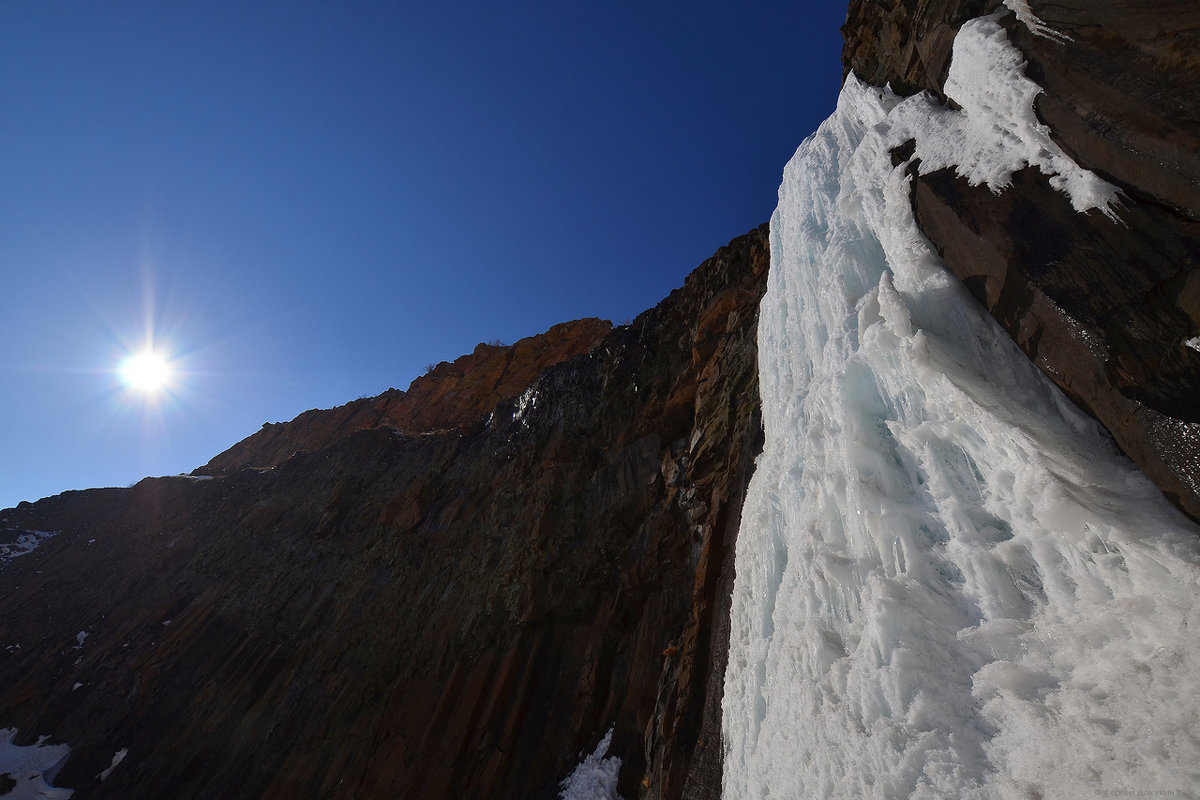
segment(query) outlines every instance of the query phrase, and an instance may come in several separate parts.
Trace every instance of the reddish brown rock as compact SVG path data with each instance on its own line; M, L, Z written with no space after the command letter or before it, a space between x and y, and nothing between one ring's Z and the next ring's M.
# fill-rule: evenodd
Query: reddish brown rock
M609 321L592 318L561 323L540 334L525 338L511 345L478 344L473 353L439 364L413 381L406 392L390 389L375 397L359 399L332 409L306 411L287 423L265 424L261 430L213 458L199 473L214 475L246 467L267 468L278 466L297 453L319 451L356 432L377 427L390 428L406 432L424 432L457 428L478 422L500 402L519 395L544 369L592 350L613 328Z

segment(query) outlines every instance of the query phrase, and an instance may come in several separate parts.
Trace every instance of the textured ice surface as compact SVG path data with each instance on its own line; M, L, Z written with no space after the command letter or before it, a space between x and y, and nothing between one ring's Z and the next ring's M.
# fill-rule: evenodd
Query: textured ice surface
M1137 791L1184 794L1200 782L1200 531L1173 509L1092 421L1065 400L943 266L912 218L905 167L893 168L888 149L913 137L925 169L957 163L963 175L1002 191L1012 170L1031 163L1051 174L1079 209L1103 207L1113 198L1102 183L1045 146L1031 153L1038 131L1011 94L1035 95L1015 79L1011 48L987 18L965 25L950 74L964 112L945 110L922 96L902 100L848 78L834 115L802 145L786 169L771 227L772 264L758 332L766 444L751 485L738 538L731 641L724 696L724 798L1068 798Z
M616 789L621 759L617 757L604 758L609 748L613 731L610 729L597 746L594 752L583 759L568 778L562 781L560 788L560 800L622 800Z
M0 774L8 774L16 784L10 791L2 796L6 800L67 800L74 792L68 789L51 786L55 775L70 753L67 745L48 745L18 746L11 743L18 730L9 728L0 730Z

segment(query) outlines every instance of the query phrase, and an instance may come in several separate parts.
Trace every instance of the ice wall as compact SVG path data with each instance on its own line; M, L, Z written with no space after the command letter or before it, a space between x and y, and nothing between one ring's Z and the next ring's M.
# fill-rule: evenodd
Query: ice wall
M1200 782L1200 531L1173 509L1100 430L1042 376L942 265L912 218L904 166L893 167L889 149L912 139L925 170L954 164L967 178L1002 192L1012 171L1030 164L1047 173L1081 213L1112 213L1113 189L1069 161L1053 144L1029 108L1037 89L1021 75L1021 59L993 20L983 18L960 31L947 90L963 110L949 110L922 96L902 100L848 77L835 113L800 148L786 169L772 228L772 266L758 334L766 440L745 507L737 547L730 650L724 698L724 798L1085 797L1128 791L1184 793Z

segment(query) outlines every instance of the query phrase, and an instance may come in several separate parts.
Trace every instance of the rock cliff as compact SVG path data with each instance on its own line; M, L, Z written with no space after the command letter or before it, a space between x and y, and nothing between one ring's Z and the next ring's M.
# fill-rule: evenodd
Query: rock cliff
M0 724L20 728L19 744L45 733L73 749L56 782L85 798L554 797L559 783L610 728L624 796L713 797L720 791L720 706L733 547L742 495L761 441L754 332L769 259L765 225L721 249L660 305L617 329L595 320L571 323L504 348L485 345L396 391L265 428L191 476L146 479L132 488L71 492L1 513L2 542L43 530L37 549L0 566ZM98 777L121 749L128 753L103 781Z
M942 97L955 31L967 18L998 11L1009 38L1027 59L1025 73L1043 88L1034 110L1053 138L1075 161L1118 187L1122 195L1115 220L1097 212L1081 214L1033 167L1017 172L1009 188L997 194L944 170L914 177L913 206L918 223L948 264L1029 355L1074 401L1108 427L1119 445L1183 511L1200 520L1200 296L1200 103L1200 8L1186 0L1137 0L1010 3L1026 20L996 1L909 0L884 3L853 1L844 28L844 65L865 80L906 94L925 89Z
M623 797L716 798L721 784L720 702L727 647L733 549L744 491L761 444L755 322L769 262L766 225L722 248L669 297L625 327L584 319L507 346L485 345L397 390L267 426L188 476L147 479L133 487L68 493L0 513L0 726L18 726L21 745L46 735L73 748L56 782L82 798L555 797L559 783L611 728ZM1118 442L1186 513L1200 513L1200 147L1196 147L1200 11L1184 0L1012 2L1024 20L995 0L852 0L844 29L846 70L903 94L927 90L942 100L954 35L965 19L996 12L1043 89L1035 109L1065 152L1123 190L1118 220L1076 213L1036 170L1025 169L998 195L947 172L912 173L914 214L948 264L1039 366L1112 431Z
M382 427L416 433L454 429L480 421L500 402L518 396L548 367L590 351L611 331L611 323L595 318L557 324L544 333L522 339L512 345L480 343L472 353L432 367L426 374L415 379L406 392L390 389L373 398L362 398L330 410L311 410L286 423L264 424L261 430L216 456L196 473L216 475L247 467L265 468L278 466L299 452L314 452L327 447L357 431Z

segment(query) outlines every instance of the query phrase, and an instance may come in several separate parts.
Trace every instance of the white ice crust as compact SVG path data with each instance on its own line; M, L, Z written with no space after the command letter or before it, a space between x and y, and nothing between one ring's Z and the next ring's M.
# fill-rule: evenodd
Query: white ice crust
M964 111L947 110L925 96L902 99L848 77L835 112L799 149L786 169L771 230L772 263L758 331L766 443L749 490L739 535L723 713L724 798L1088 798L1128 791L1186 792L1200 783L1200 530L1169 505L1096 424L1079 412L1029 361L947 270L913 221L905 166L892 167L889 149L915 137L923 171L952 165L971 181L1002 192L1013 170L1030 164L1049 174L1078 210L1111 208L1113 189L1067 160L1040 129L1028 106L1037 90L1021 74L1021 60L993 19L970 22L959 35L947 89Z

